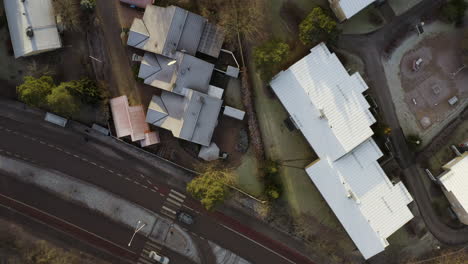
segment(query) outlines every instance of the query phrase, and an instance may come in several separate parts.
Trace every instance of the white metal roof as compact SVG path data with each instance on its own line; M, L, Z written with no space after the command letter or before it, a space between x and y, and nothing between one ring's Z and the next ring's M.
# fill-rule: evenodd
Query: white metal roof
M239 120L243 120L245 115L245 112L241 110L229 106L225 106L225 108L223 114L225 115Z
M335 160L347 153L368 138L374 134L369 126L376 121L368 109L369 105L362 94L368 87L358 73L349 75L335 54L331 54L325 44L321 43L312 49L310 54L296 63L287 70L277 75L271 83L273 89L284 105L288 105L288 109L293 119L303 132L303 134L319 155L329 157ZM322 137L318 142L317 137Z
M442 175L439 179L447 191L452 193L457 199L464 210L468 212L468 154L466 151L463 156L455 159L450 162L443 167L448 171Z
M413 217L407 206L412 200L404 185L400 183L393 185L383 171L377 161L383 155L371 137L373 133L369 126L375 121L368 109L369 107L362 94L368 87L357 73L350 76L334 54L330 53L323 43L311 49L310 54L280 74L271 82L271 86L306 138L321 159L305 169L307 173L319 190L362 254L367 259L384 250L388 243L386 239Z
M340 6L347 19L351 18L353 16L366 7L375 1L376 0L338 0Z
M16 58L35 54L59 48L62 46L57 28L52 5L51 0L29 0L25 1L19 0L6 0L4 3L10 34L15 56ZM34 34L32 37L27 37L26 32L28 27L31 27Z

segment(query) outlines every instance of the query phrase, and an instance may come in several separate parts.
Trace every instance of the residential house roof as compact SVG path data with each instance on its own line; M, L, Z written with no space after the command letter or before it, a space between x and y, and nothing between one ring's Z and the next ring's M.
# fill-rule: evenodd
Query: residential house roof
M171 131L174 136L179 138L205 146L209 146L211 141L212 136L217 123L218 116L222 105L222 100L210 96L187 88L187 94L183 96L163 91L161 96L153 96L152 100L148 108L146 121L151 124Z
M185 53L180 52L176 52L175 63L171 64L172 59L153 53L146 52L142 60L138 77L144 79L144 83L161 89L183 95L185 92L184 88L192 89L203 93L207 93L209 89L209 85L214 67L214 65Z
M439 178L440 183L443 185L446 191L453 194L457 199L459 204L465 212L468 212L468 152L465 152L463 155L454 159L442 167L446 170Z
M147 145L152 144L159 143L159 136L156 134L150 131L148 124L146 123L146 119L143 107L141 105L135 106L129 106L127 96L119 96L110 100L110 106L116 132L116 136L119 138L123 137L130 136L132 141L139 141L143 144ZM152 133L151 135L148 133Z
M163 7L155 6L147 6L143 19L136 18L131 26L128 39L127 44L147 51L175 59L177 51L182 51L194 56L198 51L218 58L224 38L224 31L216 25L211 24L203 17L176 6Z
M12 0L5 0L4 3L7 20L14 52L15 58L33 55L43 52L60 48L62 45L56 23L51 0L36 0L32 1ZM31 35L27 36L27 30Z
M369 110L369 106L362 93L368 88L358 73L349 75L335 54L330 53L325 44L322 43L311 49L311 53L286 70L280 73L271 81L270 85L296 124L319 157L319 160L307 167L306 171L366 260L384 250L388 244L387 238L413 217L407 206L412 199L402 182L393 185L383 171L377 161L383 155L371 137L373 133L369 126L376 122Z

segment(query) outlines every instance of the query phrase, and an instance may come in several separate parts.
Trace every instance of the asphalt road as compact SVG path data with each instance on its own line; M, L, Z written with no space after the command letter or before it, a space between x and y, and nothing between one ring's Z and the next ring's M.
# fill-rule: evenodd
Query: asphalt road
M178 185L185 180L177 175L171 175L125 152L101 143L91 137L86 141L83 134L76 133L72 130L37 121L33 122L27 118L28 114L23 112L21 118L15 118L13 113L6 114L7 109L1 109L2 113L0 117L0 147L2 154L23 159L45 168L53 169L93 184L157 213L165 215L164 205L168 206L167 199L170 192L175 191L184 194L184 190L171 188L166 184ZM198 202L188 197L184 201L184 210L196 209L197 220L195 225L188 227L193 235L206 238L230 250L253 263L312 263L303 256L281 244L219 213L210 213L203 210ZM27 192L22 196L30 196ZM37 119L38 115L30 118ZM16 120L23 118L22 122Z
M128 259L136 261L139 257L145 244L149 240L141 235L136 235L129 248L127 245L134 230L123 226L91 210L82 207L76 204L68 202L62 198L34 186L15 180L13 177L0 173L0 204L6 204L16 212L34 219L39 219L44 229L58 229L62 230L72 237L93 245L98 245L108 254L112 256L112 263L120 262L124 263ZM174 263L193 264L193 261L189 260L185 257L166 248L154 249L170 258ZM4 207L1 214L6 214ZM19 204L23 202L26 206Z
M391 22L375 32L364 35L345 35L339 38L338 46L352 52L362 58L366 66L366 71L369 85L379 106L381 114L388 125L392 128L392 132L390 136L395 152L394 154L402 169L405 183L413 197L417 205L423 219L429 231L441 242L447 244L463 244L468 242L468 228L459 229L455 229L445 224L437 215L430 201L428 192L423 182L422 177L427 177L421 170L415 159L414 155L409 149L406 143L405 137L401 128L396 114L396 110L391 98L390 91L381 61L385 48L396 39L406 32L408 28L413 29L415 25L425 18L439 7L441 0L424 0L401 16L394 18ZM417 34L414 30L413 34Z

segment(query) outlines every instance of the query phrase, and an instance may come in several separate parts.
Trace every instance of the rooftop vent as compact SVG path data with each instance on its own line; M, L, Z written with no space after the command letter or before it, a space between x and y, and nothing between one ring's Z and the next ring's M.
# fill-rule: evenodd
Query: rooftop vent
M318 109L320 114L319 117L319 119L326 119L326 116L323 108L319 108L321 109Z
M30 25L27 29L26 27L26 35L30 38L32 38L34 36L34 32L31 26Z

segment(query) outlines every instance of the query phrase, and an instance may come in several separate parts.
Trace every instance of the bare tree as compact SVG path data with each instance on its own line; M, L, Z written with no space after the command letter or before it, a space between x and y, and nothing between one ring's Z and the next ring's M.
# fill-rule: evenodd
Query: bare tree
M54 0L53 3L54 10L56 15L59 19L66 30L77 31L82 31L80 0Z

